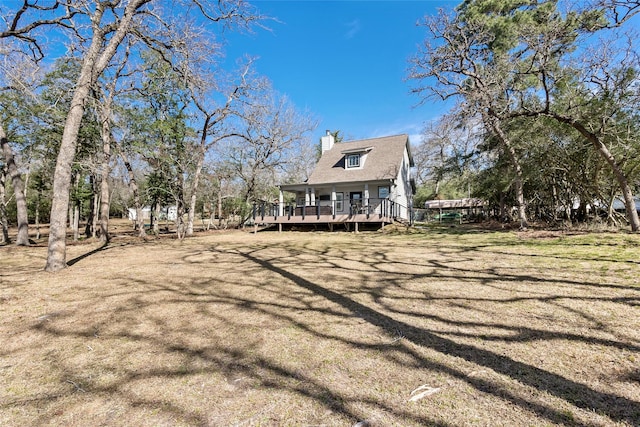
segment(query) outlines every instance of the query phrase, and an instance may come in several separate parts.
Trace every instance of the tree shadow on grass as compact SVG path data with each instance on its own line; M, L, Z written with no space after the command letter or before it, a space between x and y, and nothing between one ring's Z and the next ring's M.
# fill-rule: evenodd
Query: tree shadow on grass
M487 350L441 337L431 332L395 319L370 307L341 294L321 286L257 256L251 251L238 250L234 252L250 261L293 282L297 285L340 306L369 323L378 327L392 335L401 332L405 339L417 345L429 348L453 357L457 357L492 370L519 382L562 399L577 407L602 414L617 422L625 422L636 426L640 420L640 403L620 396L594 390L590 387L545 370ZM495 384L476 378L471 378L450 368L424 360L417 354L411 355L426 366L449 373L454 376L463 379L479 390L496 395L526 409L531 410L553 422L569 425L577 424L566 413L526 400L514 395L506 389L496 388Z
M229 378L247 377L259 389L296 394L306 404L312 401L353 421L363 418L359 407L373 407L407 424L449 426L447 422L433 419L421 409L403 407L384 397L368 392L347 393L324 378L296 367L304 364L280 362L268 352L261 354L249 346L235 347L224 342L198 344L189 342L203 333L188 322L178 325L171 323L172 309L185 310L195 307L195 313L210 325L238 321L229 332L251 323L241 321L242 316L259 315L306 332L304 339L342 342L349 348L365 349L367 355L376 354L395 362L398 371L416 369L442 373L467 384L475 390L500 399L552 423L567 425L601 425L576 421L562 406L544 402L505 383L505 378L564 400L576 407L594 411L612 420L637 425L640 418L638 402L594 389L557 374L515 360L502 354L444 338L438 332L395 319L422 316L404 303L428 304L432 296L402 294L404 284L417 280L449 281L465 275L464 267L425 258L423 268L412 274L402 261L384 253L359 253L358 249L324 252L308 247L245 243L194 250L172 266L172 271L188 270L191 264L209 265L211 273L185 280L179 275L136 281L134 274L124 272L115 279L121 284L100 297L101 301L115 294L118 304L101 305L100 309L111 313L109 318L89 325L82 317L94 313L96 300L82 297L60 318L40 322L33 327L50 342L64 342L63 338L103 339L113 346L135 342L134 350L140 353L177 354L186 360L183 366L165 365L154 361L138 370L113 368L118 378L105 384L90 381L91 365L76 365L73 360L50 358L51 367L58 367L63 393L41 396L39 401L15 400L0 404L0 408L40 405L80 393L78 386L91 398L121 396L133 406L162 412L191 425L209 425L211 420L206 412L188 407L179 396L138 395L131 388L185 381L193 375L213 376L220 373ZM520 333L507 337L474 335L478 338L520 342L564 339L590 344L590 337L549 333L541 329L523 328L519 331L508 324L456 321L442 317L431 317L434 322L463 328L486 327ZM403 338L392 344L359 340L307 320L305 312L319 315L325 320L364 323ZM448 360L458 358L502 374L499 380L470 374L463 369L428 357L416 346L442 353ZM352 281L344 292L323 286L316 271L330 271L333 266ZM146 321L157 322L155 329L168 334L143 334L135 331L137 324ZM383 286L397 287L398 308L386 304ZM482 273L481 286L497 286L500 272ZM367 294L381 308L376 308L347 296L350 292ZM508 287L519 281L537 281L526 275L514 274L504 278ZM616 345L615 340L600 340L596 344L634 351L635 346ZM57 421L50 411L39 411L41 424ZM377 275L382 282L371 289L366 281ZM309 268L311 279L293 272L298 268ZM164 304L163 316L147 309ZM230 279L224 277L227 268L239 277ZM547 302L555 299L536 295L531 298ZM277 297L263 300L262 296L275 292ZM574 286L575 282L560 280L560 284ZM498 298L485 302L509 303ZM264 270L268 280L259 281ZM367 272L358 271L357 261ZM85 341L73 341L81 347ZM220 311L232 307L227 314ZM265 250L275 248L275 254ZM228 290L235 285L241 289Z
M77 263L91 256L95 255L99 253L107 250L113 248L113 246L109 246L109 242L103 242L99 247L72 259L67 261L67 266L72 266Z
M48 355L49 361L66 392L58 392L27 399L10 399L0 403L0 409L26 405L36 405L41 407L67 398L76 392L91 397L116 395L127 400L132 407L142 407L154 412L161 408L162 412L190 425L211 425L207 414L164 399L141 396L130 389L131 385L149 380L160 379L174 380L197 375L222 375L228 378L247 378L257 387L267 390L292 392L299 396L316 401L327 409L355 421L363 419L363 414L352 409L353 400L301 371L291 369L265 357L252 355L251 348L240 350L228 346L216 345L201 347L175 342L166 337L154 337L127 332L106 335L90 329L70 332L51 323L39 322L33 328L57 339L83 337L87 339L124 340L151 346L166 354L178 354L186 359L182 365L172 368L149 366L141 370L130 369L119 373L119 378L107 384L100 384L92 380L90 375L82 375L72 362L57 357L53 354ZM446 422L429 418L388 406L383 402L371 397L358 400L361 404L374 406L416 425L426 425L436 427L454 427ZM52 421L51 416L44 410L36 424L46 424ZM193 300L186 299L179 302L193 304ZM242 305L243 301L237 300L238 305ZM236 425L245 425L246 420ZM178 294L189 295L178 290ZM195 331L184 332L188 335Z

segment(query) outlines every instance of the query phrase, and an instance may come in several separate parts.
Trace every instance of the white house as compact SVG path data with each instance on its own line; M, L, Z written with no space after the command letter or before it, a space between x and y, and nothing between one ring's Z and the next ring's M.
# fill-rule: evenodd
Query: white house
M326 135L321 138L322 146L322 154L314 170L305 183L280 185L279 201L270 211L259 207L254 215L256 222L281 223L303 223L312 222L329 224L355 222L366 222L389 223L397 220L410 221L415 187L411 174L411 168L415 165L411 154L409 138L407 134L337 143L328 130ZM295 205L284 205L284 192L295 193Z

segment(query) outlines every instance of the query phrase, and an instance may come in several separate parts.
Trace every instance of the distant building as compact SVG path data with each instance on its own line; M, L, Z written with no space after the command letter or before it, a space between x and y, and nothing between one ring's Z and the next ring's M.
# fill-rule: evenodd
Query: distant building
M171 205L171 207L160 208L160 219L166 219L170 221L175 221L177 218L177 207ZM145 205L142 209L143 220L150 220L152 211L151 207ZM137 213L135 208L128 208L128 219L132 221L137 221Z
M460 220L473 218L478 219L484 215L488 202L484 200L476 198L465 198L461 199L437 200L429 200L424 203L424 207L427 211L426 216L431 219L438 220Z

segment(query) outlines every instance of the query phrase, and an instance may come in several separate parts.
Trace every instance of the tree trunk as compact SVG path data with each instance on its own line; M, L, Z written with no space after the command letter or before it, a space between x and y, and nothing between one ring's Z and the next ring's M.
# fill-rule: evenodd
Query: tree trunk
M159 235L160 229L160 206L158 202L155 202L153 205L152 214L152 219L151 221L152 225L152 229L155 236Z
M514 187L516 197L518 212L518 216L521 229L526 229L528 225L524 195L524 183L522 171L519 159L511 142L500 126L499 120L495 117L486 117L486 120L495 135L501 143L508 155L515 174Z
M39 209L40 205L39 200L40 195L38 193L35 208L35 218L36 236L36 240L38 240L41 238L40 227L40 218Z
M194 231L195 209L196 205L197 194L196 193L198 185L198 182L200 174L200 169L195 171L194 179L192 185L192 193L190 199L188 215L186 227L186 236L190 236L193 235Z
M74 190L76 194L75 200L73 200L72 209L71 221L70 225L72 230L73 238L74 243L79 240L79 223L80 209L79 207L80 203L77 197L79 182L79 175L76 173L74 181Z
M572 127L585 137L594 147L598 153L602 156L609 165L613 173L622 193L627 218L633 232L640 232L640 219L636 207L631 186L624 172L616 159L606 146L597 135L591 132L580 123L573 119L558 114L548 113L552 118L562 123L567 124Z
M149 230L155 235L157 235L157 227L156 223L158 218L156 212L156 204L155 202L150 205L150 213L149 211L150 219L150 225Z
M99 228L98 227L100 211L101 201L101 195L97 191L94 195L93 201L91 233L91 238L96 238L99 232Z
M185 212L184 193L184 185L183 174L181 168L178 168L178 178L177 189L178 193L176 199L176 222L175 220L177 238L182 240L185 236L185 231L184 216Z
M67 211L69 203L69 191L71 183L71 168L76 152L78 135L84 112L86 102L91 86L103 72L125 36L128 32L136 10L144 4L147 0L131 0L126 6L124 14L117 24L117 29L105 46L106 29L100 28L105 6L100 3L92 17L93 35L89 49L85 55L66 119L54 173L53 190L47 260L45 270L52 272L58 271L66 267L66 233Z
M2 229L2 243L6 244L10 244L9 227L8 219L6 209L5 184L6 172L6 168L4 167L0 169L0 225Z
M136 210L136 225L138 232L138 237L142 238L146 236L145 225L139 193L137 183L133 169L133 168L125 152L120 148L120 155L126 168L129 180L129 186L132 192L133 197L134 201L134 206Z
M72 227L73 231L73 241L76 242L79 240L79 227L80 207L77 201L74 205L73 216L73 223Z
M188 220L186 230L186 235L189 236L193 235L194 224L196 203L197 199L197 192L199 185L199 181L201 173L204 163L204 152L201 152L198 159L191 188L191 193L189 209L188 216Z
M100 222L100 238L103 242L108 243L110 239L108 230L110 203L109 183L111 154L111 129L110 124L111 112L110 97L102 107L102 113L101 117L102 123L101 131L103 151L102 156L101 174L100 197L99 222Z
M16 245L29 246L28 225L28 213L26 201L24 184L20 173L15 162L15 158L11 147L8 142L4 129L0 123L0 144L8 173L13 187L17 208L17 218L18 232L16 240Z
M506 206L505 197L505 192L501 190L500 189L499 196L499 219L500 221L504 221L507 216Z
M217 202L218 222L218 228L221 228L222 226L222 180L219 180L219 184L220 186L217 197Z
M190 207L189 207L187 227L186 228L186 235L189 236L193 235L194 222L196 206L197 192L199 185L199 181L203 167L205 154L205 149L203 145L201 145L198 155L198 157L191 188Z
M615 196L611 196L609 199L607 214L607 219L608 223L617 226L618 223L614 215L615 212L614 209Z
M66 267L66 235L67 211L69 206L72 165L76 153L77 139L84 112L84 108L92 81L92 74L99 46L96 38L89 54L85 59L67 117L54 173L53 192L50 220L50 229L47 260L45 270L52 272L58 271Z
M95 237L95 230L97 210L96 211L97 197L95 176L92 173L89 177L90 181L91 192L91 196L89 200L89 213L86 221L84 234L86 238Z

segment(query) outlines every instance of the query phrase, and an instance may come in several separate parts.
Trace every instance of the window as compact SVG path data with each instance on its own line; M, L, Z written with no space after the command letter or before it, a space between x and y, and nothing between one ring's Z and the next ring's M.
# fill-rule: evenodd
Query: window
M356 168L360 166L360 154L349 154L351 155L347 155L346 160L347 168Z
M343 211L343 193L336 193L336 201L335 210L338 211Z
M381 199L385 199L389 197L389 186L379 186L378 189L378 198Z

